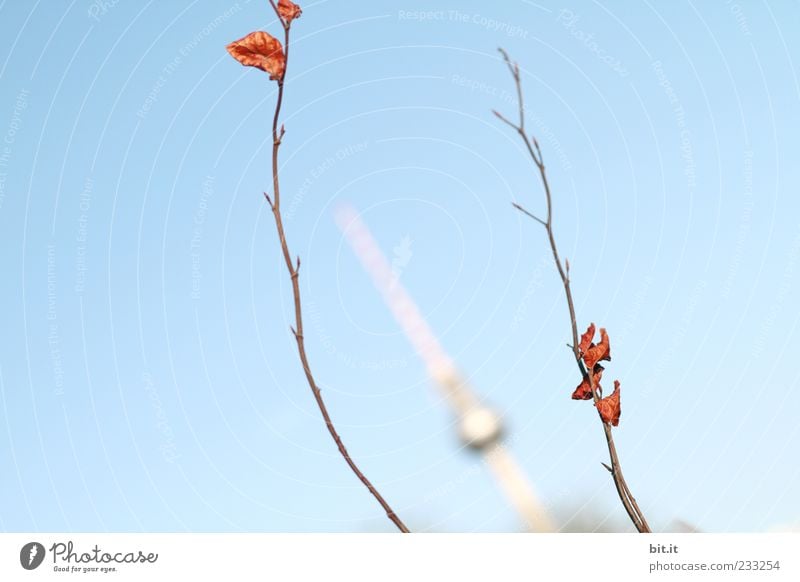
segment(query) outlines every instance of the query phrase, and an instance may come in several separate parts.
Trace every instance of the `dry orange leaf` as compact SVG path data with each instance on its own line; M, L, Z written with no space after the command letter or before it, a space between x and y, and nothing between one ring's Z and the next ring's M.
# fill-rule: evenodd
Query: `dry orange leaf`
M278 12L282 19L283 18L287 25L290 25L293 20L301 16L302 12L300 7L289 0L279 0L278 5Z
M609 339L607 334L605 328L600 328L599 333L600 331L601 340L599 344L591 344L587 349L583 351L583 359L588 369L592 369L597 362L604 360L611 361Z
M600 400L595 405L603 421L604 422L613 426L618 426L621 413L620 396L620 383L616 379L614 382L615 387L613 392L611 395Z
M229 44L226 48L231 55L243 65L256 67L268 73L271 80L282 80L285 70L286 60L281 43L268 33L261 31L255 31L240 39Z
M572 395L572 399L577 400L589 400L593 398L590 384L587 377L578 385ZM598 363L594 368L594 383L596 390L600 391L600 382L604 368Z
M581 354L585 353L589 347L591 343L595 333L595 324L591 323L584 334L582 334L578 347Z

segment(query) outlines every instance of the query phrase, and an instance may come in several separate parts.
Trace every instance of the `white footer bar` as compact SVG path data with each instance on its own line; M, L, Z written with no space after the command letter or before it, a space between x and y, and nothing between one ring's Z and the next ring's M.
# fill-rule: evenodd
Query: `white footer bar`
M23 534L0 534L0 580L81 580L138 581L215 580L238 581L253 580L444 581L469 582L555 580L570 579L640 581L701 580L800 581L800 534L415 534L99 534L27 533Z

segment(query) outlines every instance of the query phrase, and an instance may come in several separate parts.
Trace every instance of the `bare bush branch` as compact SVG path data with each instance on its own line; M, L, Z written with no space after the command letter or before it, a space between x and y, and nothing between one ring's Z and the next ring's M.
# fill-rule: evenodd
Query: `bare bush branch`
M593 400L596 405L601 399L593 374L588 373L583 361L579 348L578 331L575 311L569 276L569 262L562 264L557 247L553 231L553 209L551 192L540 147L535 137L529 136L525 130L525 112L523 102L523 94L519 66L511 60L503 48L499 50L515 82L518 97L519 121L514 123L498 112L493 112L498 118L517 132L523 141L538 171L545 195L547 213L544 221L514 202L516 208L545 227L556 266L563 285L568 307L573 341L571 347L579 370L583 378L589 382ZM620 499L633 524L640 533L647 533L651 531L645 518L625 481L613 438L611 426L600 417L607 443L611 465L602 464L611 474Z
M311 371L304 342L302 306L299 280L300 258L293 261L286 238L281 211L281 201L279 181L278 158L279 148L286 129L278 124L284 93L284 75L278 79L278 92L272 126L272 134L273 140L272 159L273 195L264 194L274 216L282 254L291 280L294 302L295 324L291 329L297 345L298 352L308 384L311 389L326 426L340 453L352 471L380 504L387 516L401 532L409 534L409 530L379 492L352 459L332 421L318 386ZM284 55L288 67L291 22L282 18L277 5L271 0L271 5L282 24L284 29Z

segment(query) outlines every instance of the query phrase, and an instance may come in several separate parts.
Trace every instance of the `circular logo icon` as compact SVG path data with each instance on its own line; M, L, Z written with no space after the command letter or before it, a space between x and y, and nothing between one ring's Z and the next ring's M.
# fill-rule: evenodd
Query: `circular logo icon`
M37 542L29 542L23 546L20 552L20 562L23 568L27 570L33 570L40 566L45 557L45 549L43 545Z

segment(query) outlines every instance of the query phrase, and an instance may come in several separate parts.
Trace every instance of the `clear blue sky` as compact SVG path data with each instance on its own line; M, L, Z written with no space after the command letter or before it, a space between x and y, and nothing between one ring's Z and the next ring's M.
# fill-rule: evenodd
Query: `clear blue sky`
M345 199L357 207L389 257L406 240L401 279L464 372L508 421L513 448L546 502L562 517L590 511L596 524L628 526L607 474L602 430L590 404L568 399L578 379L570 354L566 306L541 228L510 208L513 198L541 213L542 192L519 141L489 114L492 107L513 114L512 84L495 48L503 45L522 65L531 129L539 136L554 190L556 234L570 263L579 321L608 327L615 356L606 376L622 380L623 419L615 434L628 481L656 530L682 519L706 531L761 531L800 524L800 486L797 347L800 258L800 74L800 6L795 2L438 2L313 2L296 23L284 112L287 131L280 157L290 246L301 256L310 358L348 448L412 528L442 531L516 531L520 524L477 460L458 448L451 420L424 370L335 226L332 210ZM261 194L269 182L269 125L276 89L264 74L237 65L223 47L254 29L278 30L266 2L28 2L0 0L0 466L0 530L217 531L389 531L392 527L337 454L304 382L290 333L291 296L270 215Z

